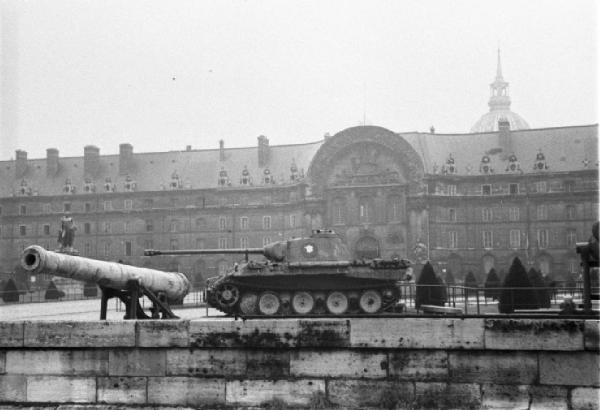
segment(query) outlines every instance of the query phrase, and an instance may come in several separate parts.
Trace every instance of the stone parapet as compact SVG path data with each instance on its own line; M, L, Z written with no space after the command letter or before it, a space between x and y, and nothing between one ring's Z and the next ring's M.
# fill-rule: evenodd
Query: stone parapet
M599 408L600 384L599 380L598 321L561 319L470 319L452 318L306 319L238 320L224 318L194 321L0 322L0 409L21 406L61 409L92 408L194 408L198 407L249 408L267 404L306 408L326 408L334 406L350 408L437 408L524 408L528 409Z

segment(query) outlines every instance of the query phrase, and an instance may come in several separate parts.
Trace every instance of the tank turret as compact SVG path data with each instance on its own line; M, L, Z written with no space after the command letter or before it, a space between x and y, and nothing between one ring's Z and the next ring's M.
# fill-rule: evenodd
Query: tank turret
M144 255L184 255L245 254L245 263L235 264L231 270L222 275L207 279L207 300L210 305L228 314L239 316L311 315L334 316L349 313L375 314L393 308L400 298L400 291L396 283L404 278L405 271L411 263L404 259L352 259L347 246L333 230L315 230L310 237L292 239L272 243L262 248L183 250L145 250ZM249 255L263 255L266 260L260 261L249 260Z

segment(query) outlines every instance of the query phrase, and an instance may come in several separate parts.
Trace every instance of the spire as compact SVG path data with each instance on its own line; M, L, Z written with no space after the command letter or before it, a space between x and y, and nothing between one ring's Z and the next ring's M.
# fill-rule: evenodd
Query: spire
M496 80L503 80L502 73L501 63L500 48L498 48L497 53L497 69Z
M498 47L497 54L497 70L496 77L493 83L490 84L490 99L488 103L491 111L505 110L509 110L511 102L508 91L508 87L509 83L504 80L502 74L501 63L500 50Z

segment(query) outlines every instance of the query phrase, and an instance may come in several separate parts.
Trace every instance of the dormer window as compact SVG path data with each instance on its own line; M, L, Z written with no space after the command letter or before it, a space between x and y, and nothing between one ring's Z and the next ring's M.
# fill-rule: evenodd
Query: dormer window
M290 181L293 182L297 181L299 179L299 175L297 166L294 160L292 160L292 163L290 167Z
M443 165L441 170L444 175L452 174L456 174L457 170L456 166L455 165L455 161L451 154L450 153L444 165Z
M274 184L275 182L275 181L269 169L267 168L265 168L263 172L263 181L265 185Z
M506 172L513 173L522 173L523 171L521 170L519 161L517 159L516 155L512 154L513 155L510 155L508 160L509 162L506 169Z
M252 179L246 165L244 168L242 172L242 175L240 179L240 184L243 185L252 185Z
M124 187L125 191L129 192L133 192L136 190L137 186L137 184L130 175L127 175L124 183Z
M170 189L177 189L182 188L182 182L179 175L178 175L177 171L174 171L171 176L171 180L169 185Z
M73 194L76 192L76 188L72 183L70 178L68 178L65 180L65 184L63 188L63 192L65 193L69 193Z
M92 181L91 178L85 178L84 183L84 187L83 189L85 193L92 193L96 191L96 189L95 185Z
M106 176L104 186L104 191L107 192L114 192L116 189L116 185L112 183L111 178Z
M31 187L28 186L28 182L26 180L22 179L20 186L18 190L18 194L21 196L30 196L32 195L32 191Z
M490 174L494 172L494 171L491 165L491 161L489 156L488 155L484 155L481 160L480 166L479 171L480 169L480 173L486 174Z
M539 151L536 155L536 157L533 168L536 171L543 171L548 169L548 168L545 157L545 156L540 149Z
M231 184L228 175L227 171L223 168L225 167L221 167L221 169L219 172L218 181L218 185L221 186L230 186Z

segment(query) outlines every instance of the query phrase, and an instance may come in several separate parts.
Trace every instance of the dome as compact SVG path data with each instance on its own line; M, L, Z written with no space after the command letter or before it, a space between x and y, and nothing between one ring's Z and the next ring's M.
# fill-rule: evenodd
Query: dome
M493 132L498 131L498 124L499 120L504 119L509 122L511 130L528 129L530 128L527 122L519 115L509 110L503 110L499 111L491 111L483 115L472 127L470 131L472 133Z

